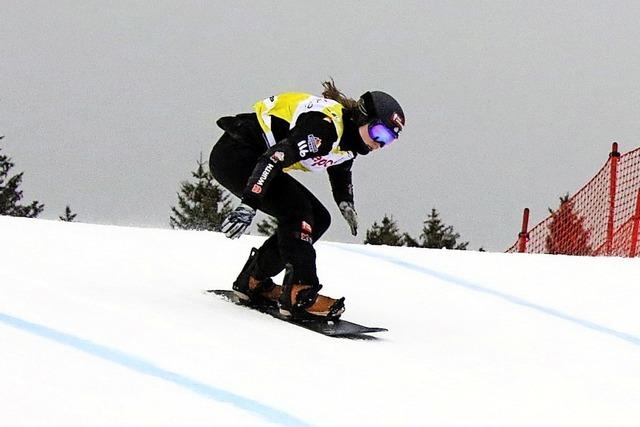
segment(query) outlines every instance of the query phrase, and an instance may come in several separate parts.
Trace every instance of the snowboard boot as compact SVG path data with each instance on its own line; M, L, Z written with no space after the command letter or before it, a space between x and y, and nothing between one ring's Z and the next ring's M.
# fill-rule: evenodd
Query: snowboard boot
M238 277L234 282L232 288L235 294L242 300L248 303L259 304L276 305L281 293L281 289L274 284L271 278L259 279L261 276L257 264L257 257L258 251L256 248L252 248L248 259Z
M305 284L293 279L293 267L287 263L287 268L282 287L282 291L278 301L280 314L284 317L300 320L334 320L338 319L345 309L344 302L344 297L336 299L317 294L323 286L319 284Z

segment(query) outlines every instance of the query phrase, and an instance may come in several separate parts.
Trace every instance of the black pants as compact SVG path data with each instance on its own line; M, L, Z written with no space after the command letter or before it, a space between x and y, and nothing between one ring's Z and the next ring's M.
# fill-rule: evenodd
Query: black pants
M312 228L311 237L314 243L323 235L330 225L331 218L329 212L315 196L299 182L286 173L282 173L274 178L265 194L259 209L278 220L278 227L276 233L267 239L258 252L258 267L257 280L275 276L283 270L287 262L293 266L295 282L317 286L316 255L312 243L303 238L308 229L303 222ZM266 149L263 141L247 140L251 137L225 132L213 148L210 157L210 170L217 181L236 196L241 197L242 193L259 157Z

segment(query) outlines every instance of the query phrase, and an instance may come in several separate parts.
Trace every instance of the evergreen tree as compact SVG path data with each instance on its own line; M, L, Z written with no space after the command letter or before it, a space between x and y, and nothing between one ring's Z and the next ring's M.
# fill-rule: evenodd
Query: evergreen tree
M405 245L410 246L428 248L466 250L469 243L467 242L458 243L458 239L460 238L460 234L454 231L453 227L444 224L439 217L439 214L434 207L424 224L422 232L420 235L420 243L415 239L411 238L408 234L404 233Z
M422 246L416 239L412 238L409 234L405 232L402 236L403 244L404 246L413 247L422 247Z
M270 216L266 219L265 219L257 224L257 230L260 235L269 236L273 235L276 231L278 226L278 220Z
M224 219L231 211L231 204L228 193L216 183L209 171L205 169L201 154L196 171L191 173L196 183L186 181L181 183L181 190L178 194L178 207L170 208L173 214L170 218L170 226L175 229L189 229L214 231L218 230Z
M403 246L404 242L403 236L399 231L398 227L392 216L391 217L385 214L380 225L376 221L366 233L365 244L378 245L399 246Z
M77 215L78 214L73 214L69 206L67 204L64 215L59 217L60 220L62 221L69 222L73 222L75 219Z
M589 245L590 233L584 226L584 218L577 215L574 210L574 201L569 199L569 194L560 198L560 207L556 211L549 209L552 219L548 226L549 233L546 238L545 244L547 253L552 254L581 255L592 255L592 247Z
M0 215L8 215L10 216L36 218L44 209L44 205L35 200L28 205L20 205L19 203L23 196L23 192L19 188L22 183L23 172L9 178L9 171L15 166L9 157L0 153ZM0 136L0 140L4 138L4 136Z

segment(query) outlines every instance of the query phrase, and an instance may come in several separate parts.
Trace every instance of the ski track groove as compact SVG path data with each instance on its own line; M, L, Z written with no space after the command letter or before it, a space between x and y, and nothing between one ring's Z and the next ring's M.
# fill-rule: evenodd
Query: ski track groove
M447 283L476 292L499 298L510 303L536 311L555 318L570 322L593 331L617 338L640 347L640 337L602 325L592 321L574 316L555 309L534 303L522 298L479 285L447 273L434 270L392 257L380 255L358 248L341 244L329 243L325 243L335 248L384 261L400 267L433 277Z
M298 427L309 426L311 425L282 411L253 400L211 385L206 384L174 372L163 369L146 360L106 346L35 323L0 312L0 323L37 336L47 339L104 360L111 362L139 373L160 379L191 391L201 396L220 402L230 404L241 410L252 413L269 422L285 426Z

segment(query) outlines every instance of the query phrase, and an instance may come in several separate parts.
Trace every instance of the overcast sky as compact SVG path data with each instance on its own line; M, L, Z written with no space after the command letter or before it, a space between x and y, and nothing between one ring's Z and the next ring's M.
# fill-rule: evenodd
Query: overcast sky
M352 238L332 199L326 174L295 175L319 195L335 217L327 240L362 243L365 230L388 213L393 215L401 229L416 236L432 207L470 243L470 249L504 250L516 240L523 207L532 208L532 224L541 221L563 193L576 191L605 163L612 141L619 141L623 153L640 146L640 3L635 1L322 1L56 1L3 0L0 10L0 134L6 135L1 147L24 173L25 202L36 199L46 204L43 218L56 219L68 203L80 221L124 225L167 227L171 206L176 204L180 181L188 179L202 151L205 160L221 132L214 124L219 116L249 111L254 101L282 91L321 92L321 82L331 75L342 90L355 98L367 90L384 90L399 99L408 119L400 142L355 161L354 188L362 235Z

